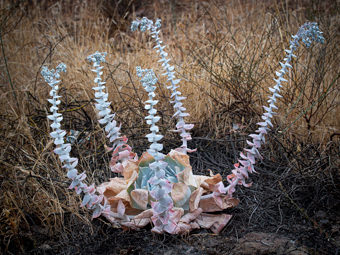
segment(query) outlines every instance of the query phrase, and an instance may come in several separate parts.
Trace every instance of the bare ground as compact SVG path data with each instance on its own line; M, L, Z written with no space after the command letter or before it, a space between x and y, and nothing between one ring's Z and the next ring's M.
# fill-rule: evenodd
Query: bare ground
M339 182L339 173L337 167L328 165L329 159L335 156L336 147L331 144L327 156L318 154L318 160L314 158L311 164L299 169L297 164L291 163L295 160L302 160L305 152L298 154L292 154L288 151L274 139L272 143L278 151L282 150L283 156L279 162L273 155L271 160L265 159L270 156L264 152L265 158L257 167L258 175L252 176L253 186L249 188L240 188L236 195L241 200L240 205L227 212L234 215L231 221L218 236L205 230L195 231L185 236L167 235L157 235L150 232L151 227L138 231L133 231L116 228L102 218L92 221L92 226L85 224L72 214L66 214L65 219L65 232L60 235L55 235L45 226L36 223L34 217L27 212L26 218L30 219L30 229L24 233L19 233L8 247L7 254L168 254L319 254L339 254L340 229L339 200L340 195ZM229 138L225 140L214 140L200 137L196 137L193 141L199 151L191 155L191 161L196 173L207 174L206 169L211 169L226 176L233 160L231 150L239 145ZM309 148L308 155L313 154L313 148ZM328 169L324 173L321 169Z

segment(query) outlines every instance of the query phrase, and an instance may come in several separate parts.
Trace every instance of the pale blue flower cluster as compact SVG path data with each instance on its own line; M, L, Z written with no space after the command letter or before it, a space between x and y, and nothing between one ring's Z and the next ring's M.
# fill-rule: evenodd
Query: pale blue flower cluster
M323 44L325 40L322 34L323 34L320 30L316 22L308 22L303 25L300 28L296 36L292 38L295 40L295 39L299 40L299 38L301 38L306 47L309 48L314 40L315 42L319 43L321 43ZM298 46L298 44L296 41L296 45Z

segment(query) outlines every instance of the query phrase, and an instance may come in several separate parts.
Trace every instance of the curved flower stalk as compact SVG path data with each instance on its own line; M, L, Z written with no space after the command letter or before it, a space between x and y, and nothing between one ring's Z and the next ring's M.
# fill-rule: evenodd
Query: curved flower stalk
M258 127L255 134L250 134L252 141L247 141L249 148L244 149L244 151L240 153L240 158L232 171L232 174L228 176L229 187L221 189L221 191L227 192L231 197L237 184L248 187L252 184L244 181L248 178L248 174L255 172L254 166L256 159L260 159L262 158L258 150L265 141L265 136L273 125L272 126L271 119L275 113L274 110L278 108L275 104L278 98L282 97L279 93L282 86L282 82L287 82L286 78L283 78L289 68L293 68L290 63L293 57L297 58L293 53L299 45L299 41L302 40L306 47L310 47L312 41L324 43L324 38L316 23L312 22L308 22L302 25L296 35L292 36L289 49L285 49L286 55L283 62L280 62L281 69L276 72L275 86L268 88L272 94L267 101L269 105L263 107L265 111L262 116L262 122L257 123Z
M176 132L179 132L182 139L182 146L176 150L185 153L195 151L187 147L187 141L192 139L189 131L193 128L194 124L186 124L183 118L190 115L184 111L187 109L183 106L182 100L186 99L187 97L181 96L181 92L178 91L180 79L176 79L174 70L174 66L169 65L170 58L167 58L168 54L164 50L165 46L163 46L163 43L159 36L161 24L161 20L159 19L156 20L155 24L150 20L144 17L140 20L138 19L132 22L131 29L132 31L136 31L140 26L140 31L145 32L143 31L149 30L152 38L155 40L156 46L153 47L159 54L161 58L158 62L162 62L162 66L165 71L164 76L165 74L168 78L167 80L172 84L166 87L172 91L171 97L174 100L170 102L173 103L175 112L173 116L177 118Z
M51 115L48 115L48 119L52 121L51 127L53 131L50 134L54 141L56 148L54 151L59 157L60 161L63 163L63 167L68 170L67 175L72 181L72 182L68 189L75 189L77 194L85 193L84 194L82 205L94 210L93 214L93 218L100 216L102 214L111 214L110 205L106 201L103 195L95 195L96 189L94 185L89 186L82 181L86 178L85 172L78 174L76 167L78 163L78 158L70 157L71 144L65 143L64 142L65 131L61 129L62 114L58 113L58 105L62 102L59 100L58 89L58 85L60 76L60 72L66 72L66 65L62 62L55 69L49 70L45 65L42 69L41 73L45 80L51 88L50 95L53 98L47 101L53 105L50 108ZM104 199L104 203L102 203Z
M88 56L87 59L89 62L93 62L93 67L92 71L96 73L97 75L94 80L95 85L92 90L95 90L95 99L97 103L95 105L98 112L99 118L99 123L105 126L105 130L107 134L107 137L112 145L111 147L106 147L107 151L113 151L111 160L110 167L113 172L121 173L124 167L124 163L126 160L135 158L136 154L132 152L132 148L127 144L127 140L128 140L125 136L121 137L120 130L121 126L117 126L117 122L114 119L115 114L112 114L110 108L110 102L107 101L108 97L108 93L105 92L106 87L105 86L106 82L103 82L101 76L103 74L102 69L104 68L100 64L105 62L106 52L101 53L97 51L93 54Z
M137 76L142 77L141 82L144 88L148 93L149 98L145 103L145 109L148 110L149 115L145 118L148 125L150 125L150 129L151 133L147 134L146 136L151 144L148 150L147 150L150 155L154 157L155 161L148 166L156 173L148 182L154 186L150 192L151 196L157 201L151 203L153 210L153 217L151 218L154 224L153 232L161 233L164 231L172 233L176 227L176 224L171 220L174 215L172 199L170 195L173 184L165 178L165 168L168 164L163 161L164 157L164 154L160 152L163 148L163 144L158 142L164 137L158 133L159 129L156 123L160 120L160 117L155 115L158 111L153 107L159 102L154 99L157 79L152 69L142 69L137 66Z

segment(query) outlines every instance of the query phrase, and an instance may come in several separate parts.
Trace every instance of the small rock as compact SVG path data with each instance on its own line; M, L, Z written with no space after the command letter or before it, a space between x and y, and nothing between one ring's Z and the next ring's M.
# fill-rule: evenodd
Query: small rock
M47 244L41 244L43 245L39 246L39 249L42 250L49 250L53 248L49 245Z
M232 254L269 254L274 253L274 254L305 255L309 254L304 250L306 249L301 249L296 247L294 242L285 237L283 237L274 233L269 233L254 232L246 234L239 242L232 251Z

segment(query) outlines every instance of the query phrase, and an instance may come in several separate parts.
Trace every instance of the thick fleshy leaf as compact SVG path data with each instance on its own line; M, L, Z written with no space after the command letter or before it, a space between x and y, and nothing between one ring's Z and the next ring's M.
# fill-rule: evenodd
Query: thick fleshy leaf
M148 191L144 189L134 189L136 190L132 190L130 194L131 196L132 201L132 206L137 209L145 210L147 209L148 199Z
M73 170L69 170L67 173L67 177L73 180L77 175L78 173L76 169L71 169Z

